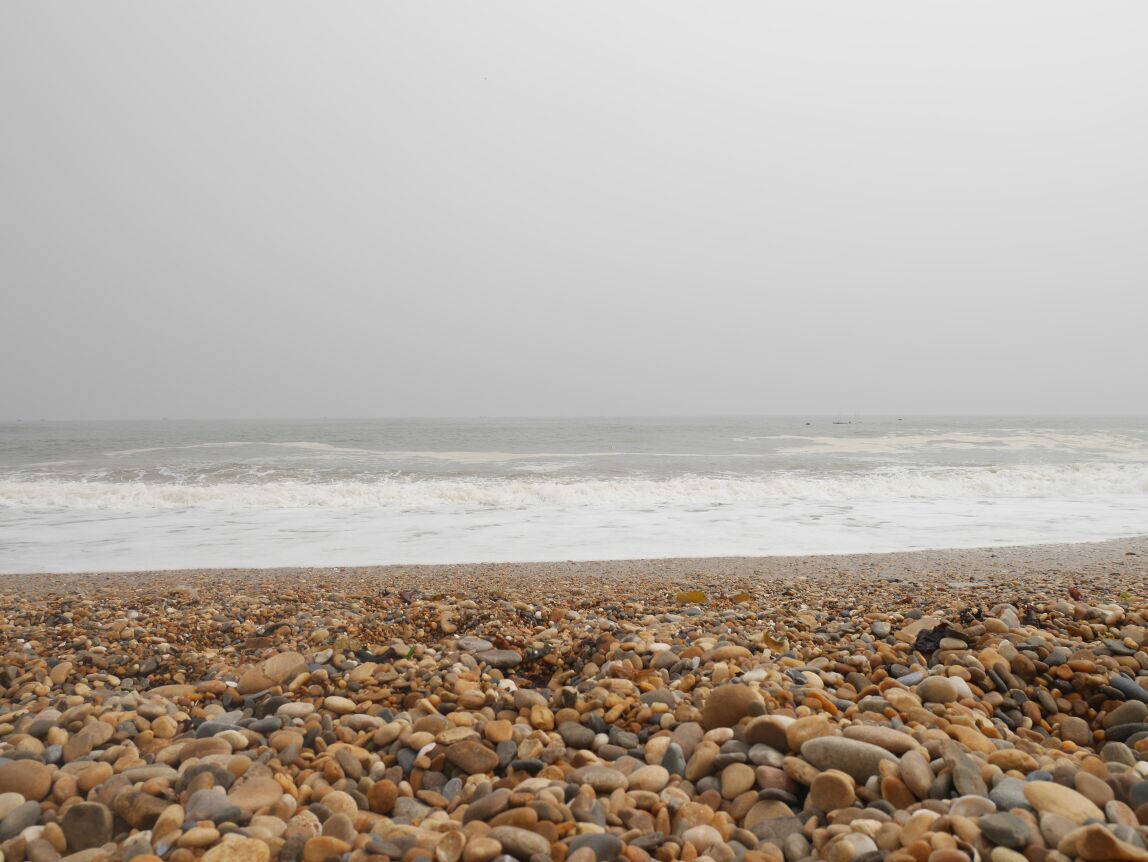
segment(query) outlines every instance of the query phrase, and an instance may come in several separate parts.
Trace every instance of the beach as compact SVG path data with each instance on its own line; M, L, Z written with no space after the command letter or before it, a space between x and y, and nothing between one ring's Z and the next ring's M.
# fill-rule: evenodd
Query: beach
M33 575L0 581L4 662L0 706L0 848L5 862L114 859L226 862L423 859L439 862L558 859L573 862L867 860L931 862L1147 859L1148 785L1148 538L1098 543L843 556Z

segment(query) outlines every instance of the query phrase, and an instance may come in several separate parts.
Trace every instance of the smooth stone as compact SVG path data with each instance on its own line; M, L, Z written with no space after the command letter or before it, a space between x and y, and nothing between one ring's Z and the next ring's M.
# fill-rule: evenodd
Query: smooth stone
M959 695L957 687L953 680L947 677L934 675L924 678L916 687L916 692L923 702L944 704L956 701Z
M245 815L250 815L260 809L271 807L281 799L284 793L282 786L272 778L260 777L246 779L235 784L227 794L228 800L242 811Z
M268 862L271 858L271 848L256 838L245 838L233 836L228 836L226 840L204 853L202 862Z
M1075 855L1085 862L1148 862L1148 851L1121 841L1101 824L1091 824L1073 832L1060 843L1064 844L1070 842L1075 844Z
M856 724L845 727L843 734L846 738L854 739L876 745L896 755L901 755L909 751L922 749L920 745L909 734L901 732L892 728L875 725Z
M489 641L481 638L469 636L465 636L458 639L457 646L461 651L473 653L489 651L493 648L493 644Z
M518 652L507 649L493 649L474 653L475 659L497 669L504 669L516 666L521 663L522 657Z
M242 816L242 810L228 798L226 792L222 787L217 786L199 790L195 792L187 799L186 806L187 819L194 822L205 821L211 821L215 823L231 822L238 822Z
M1025 796L1030 805L1042 814L1050 813L1065 817L1079 825L1090 819L1104 822L1104 814L1097 806L1077 791L1049 781L1032 781L1025 785Z
M112 840L113 834L113 813L104 805L97 802L82 802L68 808L60 822L69 850L75 852L101 846Z
M600 794L609 794L616 790L626 788L628 783L626 775L613 768L597 765L591 765L574 770L568 775L567 780L573 784L588 785Z
M1002 812L987 815L982 817L977 821L983 834L993 843L1014 849L1022 848L1030 841L1031 831L1029 825L1018 816Z
M621 854L623 847L622 841L617 836L607 833L579 835L569 841L569 850L571 854L581 849L586 848L592 851L597 862L612 862Z
M832 769L821 773L815 778L809 788L808 802L815 808L827 813L840 809L851 807L856 800L854 781L852 777L843 771Z
M713 688L709 693L702 710L701 719L703 727L708 730L721 727L735 727L745 716L760 715L764 710L764 703L758 691L745 684L729 683Z
M1106 730L1120 725L1141 723L1148 719L1148 703L1137 700L1131 700L1123 703L1106 714L1103 720L1102 725Z
M596 735L593 730L577 722L568 721L560 723L556 729L568 747L575 749L592 749Z
M1072 742L1079 746L1089 746L1092 742L1092 731L1088 723L1084 719L1073 716L1067 716L1058 723L1057 731L1061 739Z
M488 836L499 842L503 850L523 862L527 862L533 854L545 857L550 857L550 844L545 837L525 829L511 826L500 826L492 828Z
M869 778L878 774L881 761L897 764L898 760L894 755L884 749L872 744L842 737L823 736L806 741L801 748L801 757L822 771L833 768L842 770L850 775L859 783L865 783Z
M647 765L634 770L628 777L628 789L660 793L670 781L670 771L660 765Z
M0 841L6 841L15 837L28 827L38 823L41 813L40 804L34 801L28 801L11 810L0 822Z
M1014 777L1009 776L1002 779L989 791L989 799L995 804L998 809L1007 811L1016 808L1022 808L1026 810L1033 810L1025 795L1026 783Z
M445 756L449 762L467 774L472 775L491 773L499 767L499 756L495 751L472 739L468 739L451 744L446 749Z
M1114 688L1121 692L1128 699L1133 699L1141 702L1148 703L1148 690L1146 690L1131 679L1119 674L1109 677L1109 684Z
M25 800L39 801L47 797L52 785L52 768L36 760L23 759L0 763L0 793L19 793Z
M720 776L721 794L727 800L732 800L753 787L756 782L756 772L752 767L744 763L732 763L724 768Z

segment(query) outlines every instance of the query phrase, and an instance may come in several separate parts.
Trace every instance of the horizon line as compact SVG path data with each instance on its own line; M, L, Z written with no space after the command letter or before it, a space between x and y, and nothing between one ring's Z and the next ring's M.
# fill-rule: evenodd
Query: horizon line
M588 413L566 414L441 414L379 415L239 416L198 416L104 417L100 418L74 417L0 418L2 424L73 423L104 423L127 422L151 423L168 422L408 422L431 421L518 421L595 420L802 419L826 419L856 421L883 419L931 419L1018 418L1080 419L1093 418L1148 419L1148 412L1046 412L1036 411L1006 412L973 411L968 412L843 412L714 413L638 413L630 414Z

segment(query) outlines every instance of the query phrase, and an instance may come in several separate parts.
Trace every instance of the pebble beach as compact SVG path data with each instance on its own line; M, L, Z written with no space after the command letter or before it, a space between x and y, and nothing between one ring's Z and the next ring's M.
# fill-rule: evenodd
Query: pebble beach
M1148 860L1148 539L1091 544L828 557L9 576L0 583L0 848L3 862L158 862L384 862L612 862L800 862L1043 862Z

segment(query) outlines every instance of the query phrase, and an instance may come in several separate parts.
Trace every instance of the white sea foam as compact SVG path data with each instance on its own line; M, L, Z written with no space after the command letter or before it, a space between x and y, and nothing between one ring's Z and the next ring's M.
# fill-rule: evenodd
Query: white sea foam
M1024 428L1021 422L870 421L846 428L788 420L491 422L268 423L258 431L243 423L172 423L157 437L153 426L54 425L0 429L0 572L231 566L316 565L854 552L1106 539L1148 531L1148 422L1044 422Z
M561 481L543 476L438 478L379 477L370 481L309 482L305 481L227 482L205 484L53 480L0 480L0 505L16 507L103 508L131 510L145 508L341 508L386 507L405 509L440 508L511 508L539 506L609 506L632 507L670 505L710 506L737 503L765 503L788 499L851 500L1062 498L1096 495L1111 496L1148 494L1148 464L1092 463L1088 464L975 467L893 468L867 472L818 474L796 471L779 471L754 475L716 476L691 474L659 479L631 478L584 478Z
M596 506L406 512L389 508L331 509L300 508L91 510L85 509L17 510L0 507L0 572L137 570L171 568L251 566L332 566L392 563L434 563L865 552L1096 540L1143 533L1148 522L1148 495L1072 500L952 500L818 501L778 500L768 504L734 504L705 510L676 506L621 509Z
M926 450L959 450L1040 451L1101 454L1108 457L1140 461L1148 459L1148 447L1142 439L1113 433L1076 431L1068 432L1056 429L998 429L993 431L939 431L932 433L881 434L873 436L771 435L741 436L733 438L736 442L767 441L796 441L785 446L786 453L799 453L847 455L899 455Z

